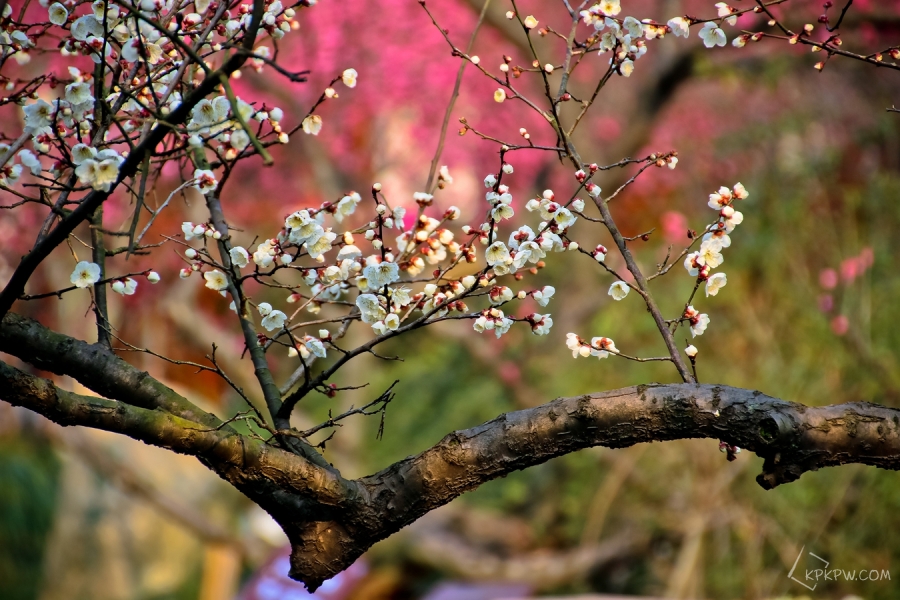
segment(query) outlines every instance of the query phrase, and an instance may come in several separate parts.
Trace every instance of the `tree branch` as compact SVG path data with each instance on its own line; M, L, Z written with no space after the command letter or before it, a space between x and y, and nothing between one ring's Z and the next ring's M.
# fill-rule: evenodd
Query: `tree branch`
M99 344L91 344L53 331L33 320L14 313L7 313L0 322L0 350L36 367L60 375L67 375L98 394L108 398L150 410L158 409L207 427L219 427L223 422L213 414L205 412L174 391L115 355L109 347Z
M201 462L280 520L303 518L315 507L320 515L327 516L332 509L349 512L360 503L360 486L293 454L268 445L263 442L222 427L212 429L160 410L150 410L104 398L87 396L63 390L49 380L30 375L0 361L0 400L29 409L63 426L78 425L119 433L140 441L180 453L196 456Z
M436 445L418 455L403 460L358 482L368 488L367 515L342 515L339 522L303 524L285 527L293 545L291 577L304 581L311 589L348 566L372 544L385 538L429 512L485 482L583 448L598 446L621 448L646 442L693 438L717 439L755 452L766 460L757 481L765 490L798 479L804 472L847 463L860 463L893 470L900 470L900 410L864 403L810 407L769 397L759 392L723 386L688 384L654 384L556 400L535 408L507 413L479 426L449 434Z

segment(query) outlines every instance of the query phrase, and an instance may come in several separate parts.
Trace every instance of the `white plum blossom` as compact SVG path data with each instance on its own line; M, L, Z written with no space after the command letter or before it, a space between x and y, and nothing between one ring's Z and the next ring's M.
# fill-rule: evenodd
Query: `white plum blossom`
M514 296L513 290L506 286L494 286L489 293L488 298L490 303L495 306L503 304L511 300Z
M349 68L344 70L341 77L343 83L349 88L354 88L357 84L358 73L354 68Z
M34 103L26 105L22 109L25 115L25 128L28 130L34 130L49 126L54 113L54 107L42 99L39 99Z
M67 101L74 105L87 103L88 102L93 102L94 98L91 92L91 85L82 81L76 81L65 86L65 97Z
M572 351L573 358L582 357L587 357L591 355L591 349L587 346L583 345L579 337L574 333L568 333L566 343L567 347Z
M292 213L285 221L285 226L290 229L289 240L295 244L300 245L312 238L317 238L323 230L319 222L315 218L311 217L308 210L302 210Z
M599 9L602 13L608 17L617 16L621 11L620 0L602 0L599 4ZM607 26L609 25L607 22Z
M619 353L612 339L604 337L594 337L591 341L591 348L592 346L591 354L599 359L607 358L610 353Z
M368 324L372 324L383 320L387 314L385 310L381 305L377 297L373 294L362 294L356 298L356 305L360 311L360 317L363 322Z
M439 187L443 188L445 185L452 184L454 180L449 172L449 168L447 165L443 165L439 171Z
M351 192L351 193L342 197L335 207L334 218L339 224L345 217L354 213L358 204L361 200L361 196L356 192Z
M562 230L566 229L574 224L578 219L565 207L560 207L553 215L552 219L558 226Z
M124 280L117 280L112 283L111 290L121 295L132 295L136 292L137 282L131 278L127 278Z
M737 23L737 15L732 14L732 9L727 3L723 2L719 2L714 5L717 9L717 13L719 17L727 17L724 19L729 25L733 26Z
M725 286L727 282L727 278L725 273L717 273L710 276L706 281L705 292L706 296L713 296L717 295L720 289Z
M244 129L237 129L231 134L229 142L232 147L238 152L243 151L250 143L250 138Z
M497 177L493 174L488 174L484 179L484 186L487 188L492 188L496 185L497 181Z
M698 35L703 41L705 47L710 48L717 46L725 46L727 42L726 36L723 30L716 24L712 22L706 22Z
M71 154L72 162L77 166L87 160L94 159L97 155L97 149L82 143L80 143L73 146L71 150Z
M409 294L410 288L400 287L390 289L390 296L391 304L395 307L403 307L409 305L411 301L411 298Z
M8 166L0 170L0 184L11 186L15 184L21 176L23 172L23 166L19 164Z
M392 313L387 315L384 319L371 325L373 330L377 335L383 335L390 331L396 330L399 326L399 317L395 314Z
M374 289L379 290L385 286L391 284L399 279L399 266L395 263L384 261L375 265L366 266L363 270L363 275L366 279L369 286Z
M494 331L497 338L508 332L514 321L504 315L503 311L494 308L487 311L483 312L481 316L476 319L473 324L473 328L476 332L481 333L485 331Z
M194 184L193 186L203 194L205 195L216 189L218 182L215 177L214 173L210 170L196 169L193 176Z
M332 249L332 242L336 239L337 234L331 231L326 231L319 228L316 235L307 240L305 244L308 253L311 258L318 260L326 253Z
M206 282L204 286L215 291L222 291L228 288L228 282L225 274L215 268L214 270L206 271L203 275Z
M743 214L738 211L734 211L732 215L724 220L723 224L724 224L726 232L732 232L736 226L743 222Z
M400 325L400 320L398 315L392 313L387 315L383 321L387 328L391 330L397 330Z
M730 204L733 196L732 190L724 186L721 186L718 191L711 194L709 196L708 206L716 210L720 210L724 207Z
M612 339L604 337L594 337L589 344L585 343L580 337L573 333L568 333L567 338L566 345L572 352L573 358L595 356L599 359L603 359L608 357L610 353L619 353Z
M532 29L537 26L539 21L532 15L527 15L523 21L523 25L528 29Z
M69 14L66 8L58 2L54 2L48 9L49 15L49 20L53 25L62 26L66 23Z
M42 166L39 159L31 150L23 149L18 154L19 159L24 167L28 168L32 175L37 176L41 174L42 170Z
M528 262L535 264L547 255L544 251L535 241L525 241L516 249L513 258L513 264L516 269L520 269Z
M703 334L706 329L708 325L710 320L707 314L701 314L696 318L696 322L692 322L690 328L693 336L695 337Z
M699 267L701 266L698 261L700 254L699 252L694 252L687 255L684 262L684 265L690 276L698 277L699 271Z
M532 333L536 335L548 335L553 324L553 320L549 314L543 315L535 313L529 316L528 320L532 325Z
M303 337L302 343L311 354L320 358L326 358L327 354L326 349L321 340L312 336L307 335Z
M240 246L235 246L228 251L233 265L237 266L239 268L245 268L249 263L249 255L246 249Z
M614 300L619 301L623 300L630 292L630 288L624 281L618 281L613 283L610 287L608 291L608 295L612 297Z
M539 290L535 290L532 294L533 297L538 304L543 307L547 305L552 297L555 293L555 288L551 286L545 286Z
M78 288L86 288L98 282L101 276L101 270L100 266L94 263L86 261L79 261L76 265L74 270L70 277L70 282Z
M705 265L711 268L715 268L722 264L724 258L721 253L723 246L723 242L719 238L713 237L702 242L699 249L696 261L701 265Z
M288 316L283 312L279 310L272 310L267 314L265 315L260 324L268 331L278 330L282 328Z
M667 24L672 30L673 33L676 37L679 36L686 38L689 36L690 28L690 21L683 17L676 17L669 20Z
M191 110L191 126L188 128L203 128L214 124L224 119L227 114L224 103L214 102L208 99L204 98L197 103Z
M642 37L644 32L643 26L639 20L631 16L627 16L622 23L622 29L626 31L631 37L633 41Z
M710 320L707 314L702 314L692 306L688 306L684 313L684 318L688 320L693 337L703 334L709 323Z
M322 118L318 115L309 115L301 123L302 128L305 133L317 136L320 132L322 128Z
M182 231L185 236L185 240L189 241L195 238L203 238L208 227L204 224L199 224L195 225L191 222L182 222ZM184 252L190 258L194 258L196 255L196 251L192 249L189 249Z
M104 29L102 23L99 22L93 14L88 14L76 19L72 24L70 30L72 37L79 41L85 42L90 37L99 37L104 35Z
M337 255L338 261L351 260L362 256L362 253L358 247L354 245L350 244L351 245L346 245L341 248Z
M485 259L488 265L492 266L499 265L505 265L512 262L508 249L504 243L498 240L489 246L485 251Z
M121 160L116 158L106 158L102 160L87 159L77 166L75 173L79 180L83 184L90 185L94 190L103 191L109 191L118 178L119 166Z

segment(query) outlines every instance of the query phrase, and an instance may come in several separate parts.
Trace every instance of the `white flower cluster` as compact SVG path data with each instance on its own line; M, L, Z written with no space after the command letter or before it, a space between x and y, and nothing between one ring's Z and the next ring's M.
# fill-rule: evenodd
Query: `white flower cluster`
M182 279L200 271L206 287L226 296L232 277L241 277L240 271L253 268L252 278L268 277L280 270L296 271L304 287L292 290L287 303L301 302L308 312L318 313L324 305L352 306L353 314L380 336L392 336L412 320L431 322L448 318L470 318L476 332L493 331L499 338L517 321L529 324L534 335L546 335L554 324L551 315L533 312L519 319L504 314L502 305L531 297L537 306L545 307L556 292L552 286L516 291L497 282L524 269L535 275L547 252L578 248L561 237L578 220L569 209L554 202L550 189L529 206L543 218L536 231L525 224L510 234L508 244L488 241L511 214L512 196L508 187L499 185L496 176L489 176L485 182L496 187L487 193L487 221L480 228L460 227L464 240L459 241L449 225L461 217L460 209L451 205L438 219L427 215L434 195L417 191L412 198L419 208L416 218L406 225L406 209L377 200L382 191L379 183L371 189L376 200L373 220L340 232L336 228L356 218L362 195L351 191L335 201L296 210L285 217L283 229L273 237L261 241L254 249L232 244L228 252L229 264L218 265L205 248L188 247L183 253L190 266L181 270ZM329 342L323 329L318 336L295 336L296 344L288 349L291 356L323 356ZM264 302L257 305L264 329L280 337L292 318ZM182 223L183 240L206 243L223 238L209 223ZM192 181L202 191L216 187L213 173L197 170ZM483 268L477 271L477 243L486 245ZM468 300L485 299L489 307L470 312ZM444 187L454 181L445 165L439 172ZM430 279L416 279L430 265L437 269ZM515 172L511 165L503 164L500 172L506 176ZM579 211L585 206L581 201L575 205Z
M618 17L622 10L620 0L603 0L580 12L581 20L587 25L592 26L597 33L596 47L601 54L611 51L613 55L609 60L619 74L626 77L630 76L634 69L634 62L646 53L646 41L664 37L668 33L687 38L692 24L699 22L691 17L676 17L671 19L664 25L649 19L639 20L633 16ZM707 48L723 46L727 43L726 35L720 26L723 22L733 26L737 23L738 11L724 2L717 2L716 6L718 19L705 22L698 35ZM732 41L734 46L741 47L747 43L748 35L740 35ZM500 97L495 97L496 101L502 101ZM496 93L503 93L502 89Z
M80 261L76 265L70 277L70 281L76 288L83 289L88 288L98 283L101 278L101 267L95 263L86 261ZM110 288L115 292L121 295L134 295L139 282L130 277L126 277L123 279L115 279L109 280ZM157 272L152 271L148 271L143 274L151 284L158 283L161 279Z
M614 65L621 76L629 77L634 69L634 62L646 53L645 39L649 40L664 36L667 28L656 25L649 21L645 24L630 15L622 19L615 18L621 11L620 0L604 0L579 13L584 23L593 27L599 35L598 49L600 54L612 51L613 55L610 59L610 64Z
M722 186L715 192L709 195L708 206L718 211L717 220L707 227L698 250L687 255L683 264L690 275L697 278L697 285L705 282L705 292L707 297L716 295L728 283L725 273L712 273L713 269L723 264L722 250L731 246L730 234L743 220L743 214L734 208L733 202L747 198L750 194L740 182L730 188ZM609 338L594 337L589 344L573 332L567 335L567 346L573 353L573 357L584 356L598 356L603 359L610 353L619 353ZM678 321L688 323L693 337L703 335L710 321L709 316L688 305ZM623 300L629 294L631 287L627 282L621 280L612 283L607 294L617 301ZM590 254L599 262L604 262L607 251L601 244ZM684 350L693 361L699 351L693 346L689 346ZM575 175L581 182L585 181L584 173L580 171Z
M590 343L586 342L575 333L568 333L567 338L566 345L572 352L573 358L595 356L599 359L607 358L611 354L618 354L619 352L612 339L604 337L595 337L591 339Z
M248 3L223 13L209 0L182 3L171 0L136 0L133 6L97 0L87 4L88 13L84 14L79 3L41 1L50 26L38 28L10 21L10 28L0 32L0 56L12 56L21 64L29 61L31 52L46 51L37 38L44 34L52 36L63 56L90 56L95 63L105 64L104 81L96 82L93 74L69 65L66 76L55 72L48 81L63 83L47 91L58 96L53 100L44 92L32 94L33 101L21 100L25 134L29 134L34 148L18 152L19 164L7 157L0 166L0 185L14 185L25 172L60 180L70 167L82 185L108 193L117 180L119 168L135 139L157 126L156 119L172 112L182 103L184 93L198 82L192 76L199 65L184 69L200 55L206 62L198 67L206 70L232 45L240 44L252 18ZM251 132L239 122L254 119L271 125L264 135L272 135L281 143L287 143L288 135L279 126L284 112L275 107L258 109L238 98L234 103L224 96L201 100L191 111L190 119L182 131L190 149L208 145L228 161L234 159L251 144ZM258 39L278 39L297 27L294 8L285 8L279 0L267 0ZM95 110L99 101L114 115L115 128L97 122ZM348 88L356 86L357 72L348 68L341 77ZM262 44L253 51L255 56L268 57L269 49ZM95 89L111 90L104 98L94 98ZM41 163L41 157L54 158L50 169ZM0 145L0 158L8 151L9 145ZM12 5L6 3L3 12L9 17ZM259 69L264 60L255 57L253 62ZM120 78L118 72L132 74ZM206 183L216 180L211 174Z
M709 226L701 239L700 249L689 254L685 257L684 265L690 276L697 277L698 284L705 281L705 293L707 297L717 295L720 289L726 285L727 279L725 273L712 273L712 270L720 266L725 261L721 251L731 246L730 234L743 220L743 214L733 208L734 201L746 199L750 194L740 182L731 188L721 186L718 191L709 195L708 206L719 212L716 222ZM693 336L701 335L705 330L709 322L709 317L688 306L683 317L690 325Z
M698 34L703 42L705 47L709 48L726 46L727 37L720 25L723 22L731 26L736 26L738 15L734 14L738 11L724 2L719 2L715 4L717 11L718 21L706 21ZM675 17L666 23L675 36L689 37L689 27L696 21L688 17ZM742 35L737 37L731 42L734 47L743 47L750 36Z

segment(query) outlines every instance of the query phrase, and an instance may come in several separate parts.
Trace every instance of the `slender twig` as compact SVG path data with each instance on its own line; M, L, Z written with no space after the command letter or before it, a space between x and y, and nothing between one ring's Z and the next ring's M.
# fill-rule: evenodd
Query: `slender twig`
M426 182L425 189L429 193L433 193L433 187L434 179L438 164L443 151L447 131L451 114L457 100L463 77L464 71L469 61L461 61L450 100L446 109L439 136L438 145L431 163L429 174ZM470 37L466 52L467 55L471 53L475 40L491 2L491 0L485 0L478 19Z

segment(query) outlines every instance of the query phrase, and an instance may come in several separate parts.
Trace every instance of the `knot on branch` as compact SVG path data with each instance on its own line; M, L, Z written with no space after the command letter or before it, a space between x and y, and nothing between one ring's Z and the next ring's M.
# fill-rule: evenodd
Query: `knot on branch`
M790 417L778 411L772 411L759 421L757 428L757 435L760 442L766 446L781 447L789 443L797 435L796 425Z

